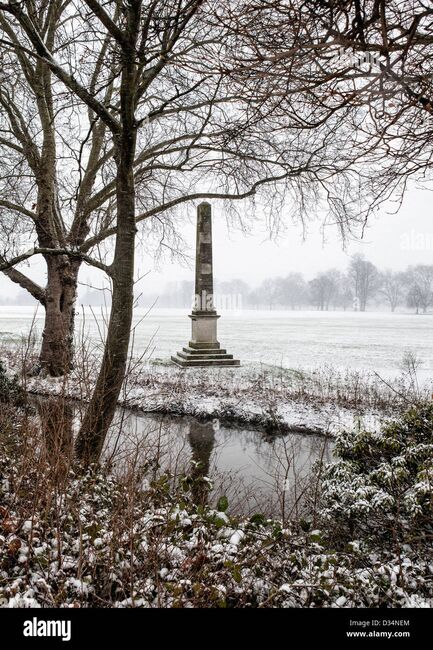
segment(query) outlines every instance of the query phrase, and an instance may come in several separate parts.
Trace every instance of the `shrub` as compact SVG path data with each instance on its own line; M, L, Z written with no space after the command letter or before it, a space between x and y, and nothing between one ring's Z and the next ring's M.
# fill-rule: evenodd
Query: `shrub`
M6 370L2 362L0 360L0 403L21 406L25 403L25 394L19 383L16 375L11 378L7 375Z
M376 548L398 548L401 544L426 545L433 532L432 514L433 480L433 405L428 405L412 408L397 420L385 424L380 432L365 431L345 432L338 437L335 448L336 462L324 469L322 485L322 519L336 543L340 545L358 538Z

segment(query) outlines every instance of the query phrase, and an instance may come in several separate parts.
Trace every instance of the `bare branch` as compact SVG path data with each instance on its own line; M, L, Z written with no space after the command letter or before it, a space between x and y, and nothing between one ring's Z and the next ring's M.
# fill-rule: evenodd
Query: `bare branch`
M22 273L16 269L12 268L4 268L3 272L9 279L20 286L27 291L37 300L43 305L45 305L46 293L44 289L32 280ZM4 259L0 255L0 265L6 263Z
M28 217L34 221L37 220L38 216L34 211L29 210L23 206L11 202L4 199L0 199L0 206L21 214Z
M17 4L7 5L4 3L0 3L0 10L8 11L14 15L28 37L35 49L34 53L27 49L20 47L34 56L41 58L58 78L102 119L107 125L113 133L119 133L120 129L119 123L108 110L105 106L98 101L91 93L78 82L74 76L67 73L55 59L47 48L41 36L31 20L21 9ZM10 43L13 48L17 47L14 43Z
M95 0L85 0L86 3L93 12L98 18L107 30L116 41L123 47L127 46L127 41L123 33L113 21L103 7Z
M50 256L67 256L71 258L75 258L81 260L89 265L104 271L107 275L111 275L111 267L98 260L92 258L80 250L70 249L35 247L17 256L10 260L5 260L0 257L0 271L6 273L9 269L37 255Z

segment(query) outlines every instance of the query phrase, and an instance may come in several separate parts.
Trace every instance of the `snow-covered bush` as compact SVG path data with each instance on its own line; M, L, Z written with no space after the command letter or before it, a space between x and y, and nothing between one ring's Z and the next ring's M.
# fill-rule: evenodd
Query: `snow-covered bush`
M25 400L25 394L20 384L16 375L11 378L7 373L3 363L0 359L0 403L5 404L22 405Z
M433 501L433 404L410 408L399 420L386 423L380 432L360 431L345 432L338 436L335 447L336 461L324 470L322 485L322 519L338 547L354 539L360 539L374 548L400 549L401 545L424 546L433 535L432 505Z

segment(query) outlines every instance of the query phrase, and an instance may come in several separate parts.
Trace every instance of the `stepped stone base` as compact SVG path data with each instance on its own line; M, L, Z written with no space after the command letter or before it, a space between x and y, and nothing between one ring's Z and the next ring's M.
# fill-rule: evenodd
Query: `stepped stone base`
M240 361L233 359L233 355L227 354L225 349L221 349L217 343L218 347L204 347L203 348L193 347L185 347L175 355L171 357L172 362L182 368L191 367L231 366L240 366Z

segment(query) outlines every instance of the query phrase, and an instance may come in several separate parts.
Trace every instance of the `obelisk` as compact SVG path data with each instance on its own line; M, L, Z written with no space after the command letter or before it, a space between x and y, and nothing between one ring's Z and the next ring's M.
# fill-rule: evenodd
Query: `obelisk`
M192 332L188 347L184 347L182 351L171 357L173 362L182 367L209 366L237 366L241 364L221 348L217 338L217 322L220 317L215 310L213 288L212 218L210 203L203 202L198 206L197 215L196 249L195 289L194 305L190 316L192 325Z
M221 347L217 339L217 322L218 316L214 307L213 284L212 234L211 207L209 203L203 203L198 206L197 215L196 254L195 293L193 310L190 316L192 323L192 336L189 344L191 348L202 348L217 349Z

